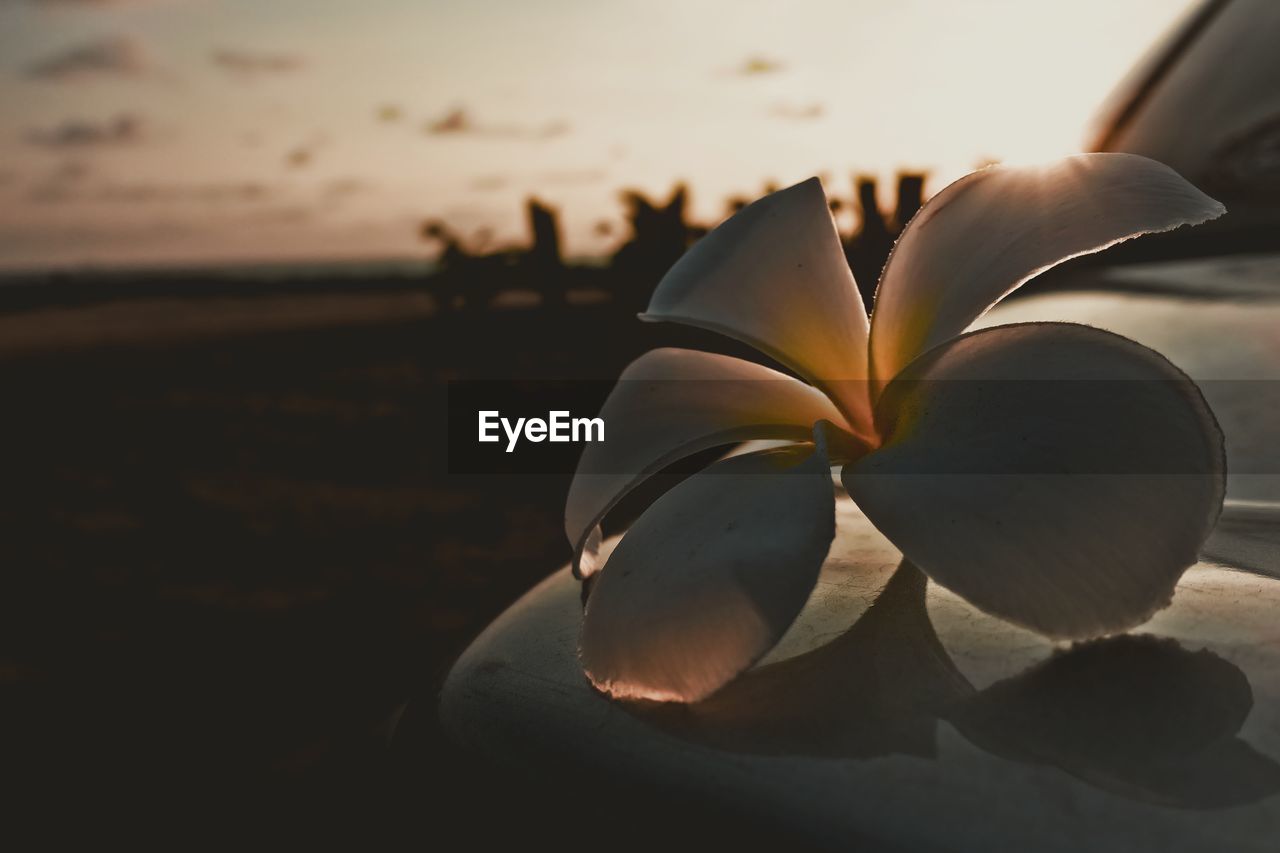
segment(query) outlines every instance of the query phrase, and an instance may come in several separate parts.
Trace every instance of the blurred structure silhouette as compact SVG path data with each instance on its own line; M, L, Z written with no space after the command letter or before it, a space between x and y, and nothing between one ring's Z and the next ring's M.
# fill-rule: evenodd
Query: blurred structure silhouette
M430 220L423 224L421 233L424 240L438 244L437 271L430 279L430 288L441 311L482 311L492 307L494 299L502 292L515 289L536 291L543 305L564 304L566 288L566 268L562 258L556 210L531 197L525 203L531 243L527 248L506 246L486 253L468 250L459 234L439 220ZM487 231L483 239L477 238L481 244L487 241Z
M556 211L531 197L527 203L527 214L533 244L523 258L523 264L529 284L539 291L545 303L564 303L566 289L564 264L562 259Z
M461 289L463 282L474 278L468 268L473 259L464 247L460 238L443 221L429 220L422 225L421 234L426 242L440 244L440 249L437 257L438 271L433 277L433 289L442 310L461 307L462 294Z
M687 249L693 238L693 228L685 220L688 195L685 185L677 185L665 204L656 204L637 191L629 190L623 193L622 198L628 209L626 217L630 232L625 241L610 258L609 267L616 289L614 297L624 310L641 311L646 307L652 289L665 273Z
M845 243L846 255L862 296L864 306L870 307L880 271L896 237L879 208L877 196L877 183L875 179L863 176L856 180L856 200L860 225L857 230Z
M925 175L916 173L903 173L898 176L897 198L893 222L898 234L923 206Z
M924 175L903 173L898 176L896 207L888 218L879 207L877 181L871 177L859 177L856 181L859 227L845 242L846 255L863 299L864 306L870 311L880 273L896 240L907 223L923 205Z
M534 197L526 200L529 245L501 247L486 253L468 249L456 232L436 219L423 224L422 237L438 246L438 270L427 283L442 310L483 310L495 306L495 297L508 290L533 291L541 308L569 307L571 290L585 288L601 293L622 315L644 311L654 286L691 245L708 232L709 227L688 221L689 194L686 185L677 184L665 202L656 201L637 190L624 190L626 233L604 266L567 264L562 253L557 211ZM901 229L922 206L925 175L904 173L898 176L896 208L889 215L879 208L876 179L864 176L855 179L856 230L841 237L849 263L869 311L881 269ZM745 197L732 197L726 205L730 216L750 203ZM843 201L836 197L830 201L834 215L843 210ZM606 222L596 225L597 234L613 233ZM776 191L776 186L767 185L764 192Z

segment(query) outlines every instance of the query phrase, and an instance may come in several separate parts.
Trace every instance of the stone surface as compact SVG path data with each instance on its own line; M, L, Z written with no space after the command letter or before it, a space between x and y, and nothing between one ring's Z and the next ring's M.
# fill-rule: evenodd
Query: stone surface
M508 771L554 769L583 781L608 777L650 782L678 797L724 805L834 849L866 842L875 849L1078 851L1156 849L1175 851L1274 850L1280 842L1280 582L1256 573L1280 571L1280 479L1267 471L1280 427L1280 401L1265 397L1280 374L1280 302L1186 302L1156 295L1076 294L1033 298L1002 306L983 323L1062 319L1102 326L1157 348L1201 383L1225 430L1233 470L1227 511L1201 562L1184 575L1171 606L1129 635L1061 647L977 611L910 568L843 494L837 502L840 530L810 602L774 652L745 676L697 706L612 702L591 689L575 657L581 610L581 587L564 568L533 589L488 628L457 662L442 691L441 720L451 736Z
M1020 322L1051 321L1084 323L1124 335L1165 355L1198 383L1224 431L1228 461L1228 491L1223 516L1204 553L1221 562L1280 578L1280 368L1280 255L1254 255L1172 263L1138 264L1099 271L1095 285L1112 292L1062 293L1005 302L979 321L981 327ZM1163 293L1113 292L1114 287L1138 281Z
M975 325L986 327L1014 322L1055 321L1082 323L1115 332L1160 352L1197 382L1226 434L1229 478L1228 499L1280 501L1280 451L1275 440L1280 434L1280 305L1280 299L1188 299L1156 294L1112 292L1108 293L1063 293L1010 301L999 306ZM1162 264L1138 265L1128 268L1130 277L1145 274L1153 282L1163 269L1164 281L1184 292L1219 296L1205 261L1178 266ZM1273 292L1280 298L1280 277L1274 279ZM1201 290L1192 289L1196 281L1201 282Z
M530 592L486 630L456 664L442 692L441 721L455 738L506 768L553 766L588 783L598 773L643 780L690 797L726 804L836 848L860 838L918 850L1273 850L1280 828L1280 582L1203 563L1187 571L1171 606L1133 634L1065 648L985 615L898 562L898 552L841 496L839 535L810 603L773 654L757 668L698 706L615 703L592 690L574 652L581 615L580 586L562 569Z

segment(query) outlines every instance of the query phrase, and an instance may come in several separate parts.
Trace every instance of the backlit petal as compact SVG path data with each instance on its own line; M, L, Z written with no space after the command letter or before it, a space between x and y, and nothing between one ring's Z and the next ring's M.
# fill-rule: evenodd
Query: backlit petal
M1094 252L1141 234L1165 231L1217 217L1226 210L1165 165L1133 154L1082 154L1039 167L990 167L953 183L928 202L907 227L890 256L877 290L871 327L871 364L878 387L882 387L917 355L958 334L1004 296L1039 273L1070 258Z
M1194 384L1158 354L1124 338L1086 326L1048 323L997 327L969 334L930 351L903 371L885 391L877 407L877 421L886 439L884 446L843 469L843 480L852 497L880 530L933 579L985 611L1056 638L1096 637L1137 625L1168 603L1178 578L1195 560L1221 509L1226 479L1221 432Z
M606 427L604 443L587 444L570 487L566 508L566 532L575 550L575 569L580 576L595 573L600 521L625 494L649 476L681 458L712 447L753 439L786 439L804 442L811 438L814 424L821 419L842 425L844 421L829 400L815 388L764 366L727 356L670 348L650 351L627 367L600 413Z
M635 523L612 552L587 601L579 651L588 677L599 689L620 698L691 702L709 695L756 662L775 645L807 601L835 533L835 500L825 448L805 445L726 459L687 479L659 498Z
M658 284L643 320L678 322L716 331L754 346L829 393L858 432L869 422L869 401L865 383L868 324L865 309L848 264L820 182L814 178L757 200L717 227L682 257Z

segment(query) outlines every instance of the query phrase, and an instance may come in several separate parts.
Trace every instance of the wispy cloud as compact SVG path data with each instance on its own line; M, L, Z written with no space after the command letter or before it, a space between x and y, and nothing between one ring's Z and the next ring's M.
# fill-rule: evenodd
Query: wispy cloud
M328 181L323 187L322 194L325 199L333 200L345 198L369 192L372 188L372 184L364 179L353 177L346 177Z
M33 182L26 194L26 200L45 204L64 202L74 199L81 192L92 171L88 164L79 160L66 160Z
M285 163L289 168L298 169L304 168L310 165L313 161L316 155L314 149L306 146L300 146L289 150L285 156Z
M756 76L774 74L784 71L787 66L779 60L763 55L752 55L745 59L734 69L734 73L740 76Z
M825 115L825 107L820 101L802 104L790 103L780 103L774 106L769 113L775 117L790 120L801 121L819 119Z
M88 178L92 170L88 164L80 160L69 160L62 163L49 174L47 180L61 184L71 184L81 182Z
M160 2L165 2L165 0L25 0L26 4L35 6L98 9L133 6L153 5Z
M24 139L30 144L42 147L58 149L132 145L144 141L147 136L145 120L135 114L123 113L104 121L85 119L69 119L49 128L34 128L26 132Z
M489 192L504 189L510 185L510 178L505 175L499 174L489 174L475 177L469 181L468 185L472 190L482 192Z
M436 119L429 120L425 126L425 132L432 136L470 135L509 138L532 139L548 139L564 135L569 132L569 124L562 120L554 120L538 125L531 125L511 123L493 123L476 121L465 107L455 107Z
M302 169L313 164L321 151L330 144L330 137L325 133L319 132L314 134L311 138L295 146L287 151L284 158L285 166L291 169Z
M440 135L446 134L474 132L477 128L469 113L464 108L458 107L452 109L439 118L428 121L426 128L428 133Z
M584 185L596 183L604 180L608 175L607 171L597 168L583 168L578 169L552 170L541 173L538 177L540 182L547 184L562 185Z
M118 36L99 39L76 45L26 66L26 76L33 79L60 81L78 81L106 77L142 77L151 72L153 67L144 45L134 37Z
M30 201L46 204L81 202L97 202L113 204L138 205L185 203L226 204L254 204L269 201L276 193L270 185L254 181L211 182L190 184L157 182L140 182L106 183L93 186L84 186L82 181L73 187L66 181L59 183L47 181L29 195Z
M95 200L113 202L143 204L147 203L188 202L220 203L233 202L247 203L264 201L272 195L272 190L268 185L253 181L190 184L138 183L109 185L99 188L94 195Z
M217 66L228 72L245 77L254 77L294 72L305 66L305 61L300 55L277 52L259 52L236 49L218 49L212 53L211 60Z

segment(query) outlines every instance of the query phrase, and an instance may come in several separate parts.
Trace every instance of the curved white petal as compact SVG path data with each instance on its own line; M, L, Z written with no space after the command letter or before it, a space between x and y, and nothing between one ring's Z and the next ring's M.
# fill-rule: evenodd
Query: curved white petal
M713 330L752 345L830 394L855 430L863 433L871 412L865 380L868 319L819 180L813 178L755 201L713 230L676 263L657 286L643 320L677 322Z
M1194 562L1221 509L1226 482L1222 435L1195 385L1158 354L1124 338L1086 326L1048 323L997 327L965 335L931 351L906 368L885 390L876 411L886 444L842 470L844 485L872 522L931 578L985 611L1053 637L1087 638L1134 627L1169 602L1178 577Z
M567 496L565 531L575 549L574 566L578 576L593 574L598 568L595 555L600 543L598 524L613 506L640 482L679 459L708 448L751 439L809 440L815 423L822 419L843 426L844 420L821 391L774 370L736 358L680 349L669 348L650 351L627 367L599 414L605 423L605 442L586 445Z
M835 500L825 448L806 445L729 458L682 482L653 504L618 543L590 593L583 622L580 653L586 673L596 687L619 698L690 702L705 698L756 662L776 644L808 599L835 533Z
M1220 216L1226 210L1165 165L1133 154L1103 153L1078 155L1039 167L990 167L956 181L930 200L908 225L889 258L877 289L870 332L871 368L878 388L885 386L913 357L960 333L1000 299L1037 274L1069 258L1095 252L1132 237L1198 223Z

